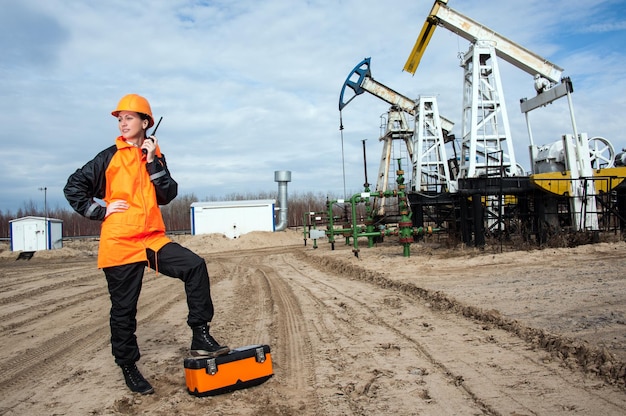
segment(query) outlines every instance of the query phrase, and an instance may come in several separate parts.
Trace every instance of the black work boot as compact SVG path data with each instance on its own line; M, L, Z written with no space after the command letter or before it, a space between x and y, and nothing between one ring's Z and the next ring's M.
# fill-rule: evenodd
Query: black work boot
M142 395L151 394L155 391L149 383L143 376L138 369L135 363L120 365L127 385L130 390L134 392L142 394Z
M190 352L193 357L207 357L212 358L226 354L231 350L226 346L220 346L216 340L209 334L209 329L208 325L200 325L202 326L192 327L193 335Z

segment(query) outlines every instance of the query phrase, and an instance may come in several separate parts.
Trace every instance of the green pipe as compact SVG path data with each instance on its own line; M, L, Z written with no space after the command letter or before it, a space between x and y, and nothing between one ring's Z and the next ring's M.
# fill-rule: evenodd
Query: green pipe
M354 254L357 258L359 254L358 237L368 237L368 247L373 247L374 237L385 236L398 235L400 244L403 246L403 254L406 258L410 256L410 246L413 241L413 236L440 230L436 229L419 227L414 229L412 225L411 214L409 207L408 200L405 192L404 175L401 165L401 159L398 159L397 181L397 190L381 192L369 192L369 187L365 187L365 192L355 194L351 196L349 201L351 212L351 227L347 228L343 227L339 229L334 229L334 219L332 213L332 205L339 201L331 201L327 202L327 207L329 219L329 228L326 233L329 235L329 241L334 242L334 237L337 233L346 236L346 244L349 244L350 235L352 239L353 249ZM398 229L387 229L376 231L373 224L373 212L371 202L371 197L398 197L398 206L401 218L398 224ZM365 226L358 226L356 209L358 203L364 203L366 213Z
M340 234L346 236L346 245L350 244L349 243L349 238L346 233L352 234L351 228L349 229L342 228L340 229L335 229L334 222L334 216L332 210L333 204L340 202L340 200L335 200L331 201L327 201L327 214L329 218L329 226L327 232L328 237L329 235L329 242L331 242L331 246L334 251L335 236Z

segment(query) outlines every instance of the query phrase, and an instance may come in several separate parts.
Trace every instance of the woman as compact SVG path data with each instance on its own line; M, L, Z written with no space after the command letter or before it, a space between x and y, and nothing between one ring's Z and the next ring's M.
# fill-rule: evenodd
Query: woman
M116 363L121 367L127 385L131 391L146 394L153 393L153 388L136 367L140 354L135 333L137 305L146 266L168 276L184 281L189 312L187 322L192 329L191 355L213 357L229 353L228 347L219 345L209 333L209 326L214 314L208 273L204 259L169 239L165 234L165 228L159 205L166 205L177 196L177 184L171 177L155 136L147 137L147 130L155 124L149 103L144 97L131 93L122 98L112 115L117 118L120 135L112 146L104 150L70 176L64 190L66 198L74 210L87 218L102 221L98 259L98 267L103 269L108 285L111 302L110 319L112 352ZM106 207L99 204L94 198L104 201Z

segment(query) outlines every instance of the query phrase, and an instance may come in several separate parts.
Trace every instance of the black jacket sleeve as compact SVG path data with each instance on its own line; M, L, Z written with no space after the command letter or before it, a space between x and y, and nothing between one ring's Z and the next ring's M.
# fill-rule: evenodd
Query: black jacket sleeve
M103 220L107 209L93 199L96 198L101 199L105 197L106 181L106 168L116 150L116 146L114 145L97 154L95 158L88 162L69 177L67 183L64 188L64 194L70 205L76 212L87 218L95 220Z
M166 163L165 157L163 154L160 159L155 157L152 163L147 163L146 166L151 181L155 188L158 205L166 205L174 199L177 195L178 184L171 176Z

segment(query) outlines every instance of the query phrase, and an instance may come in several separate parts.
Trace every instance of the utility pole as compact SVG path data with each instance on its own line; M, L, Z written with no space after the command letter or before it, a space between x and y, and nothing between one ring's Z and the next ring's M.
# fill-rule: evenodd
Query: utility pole
M44 192L44 245L46 250L48 249L47 238L47 229L48 225L47 220L47 187L40 187L39 190Z

